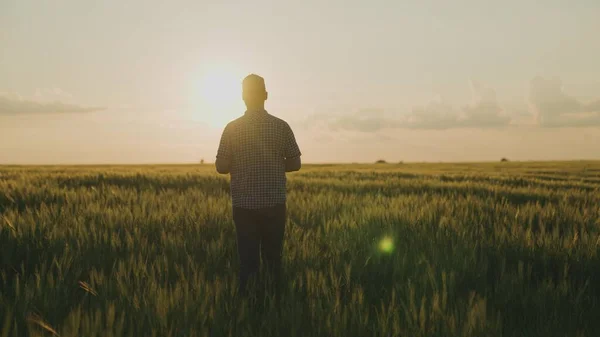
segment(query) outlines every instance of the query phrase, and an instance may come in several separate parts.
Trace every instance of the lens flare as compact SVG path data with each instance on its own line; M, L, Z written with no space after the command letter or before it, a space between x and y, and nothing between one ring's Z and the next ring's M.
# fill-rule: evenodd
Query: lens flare
M394 248L393 240L389 237L384 237L379 243L379 250L384 253L388 253L388 254L392 252Z

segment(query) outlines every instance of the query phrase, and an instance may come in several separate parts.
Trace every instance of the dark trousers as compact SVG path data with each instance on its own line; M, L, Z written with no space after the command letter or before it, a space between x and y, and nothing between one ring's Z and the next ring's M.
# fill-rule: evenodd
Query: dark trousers
M286 217L286 204L280 204L272 207L260 209L253 209L233 208L233 218L236 227L237 243L240 265L239 284L241 293L245 293L249 278L258 273L260 262L260 257L262 257L263 263L273 280L278 283L281 270L281 264Z

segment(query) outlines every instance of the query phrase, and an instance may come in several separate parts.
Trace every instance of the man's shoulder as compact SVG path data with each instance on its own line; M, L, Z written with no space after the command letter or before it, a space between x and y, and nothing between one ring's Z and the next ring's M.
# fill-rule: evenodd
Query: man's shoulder
M281 118L268 113L261 117L261 121L266 121L270 124L277 126L279 128L290 128L288 122ZM251 123L256 120L245 115L244 115L230 121L226 124L225 129L229 129L231 130L237 127L246 123Z
M289 127L289 125L286 121L279 117L273 115L269 113L268 116L269 119L275 124L280 127Z
M241 123L243 122L243 120L244 116L240 116L242 117L239 117L230 121L226 124L225 129L231 129L235 127Z

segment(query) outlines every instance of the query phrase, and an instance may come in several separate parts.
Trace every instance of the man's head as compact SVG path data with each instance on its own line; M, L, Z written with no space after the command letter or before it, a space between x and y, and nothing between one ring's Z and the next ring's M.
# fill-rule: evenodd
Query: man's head
M251 74L244 78L242 85L243 89L242 96L247 108L251 110L258 109L264 109L264 102L268 99L268 94L266 90L265 82L263 78L255 74Z

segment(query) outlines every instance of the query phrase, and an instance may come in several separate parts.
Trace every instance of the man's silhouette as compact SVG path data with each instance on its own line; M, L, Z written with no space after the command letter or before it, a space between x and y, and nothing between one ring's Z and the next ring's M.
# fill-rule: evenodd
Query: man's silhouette
M216 170L222 174L230 174L231 178L230 188L233 208L233 218L236 227L238 251L240 262L240 272L239 279L241 292L245 291L249 277L257 273L259 266L260 256L273 277L277 279L280 273L286 215L286 172L298 171L301 167L301 153L291 129L287 122L268 113L263 106L268 96L263 78L252 73L244 79L242 85L243 97L247 110L243 116L227 124L222 134L216 160Z

